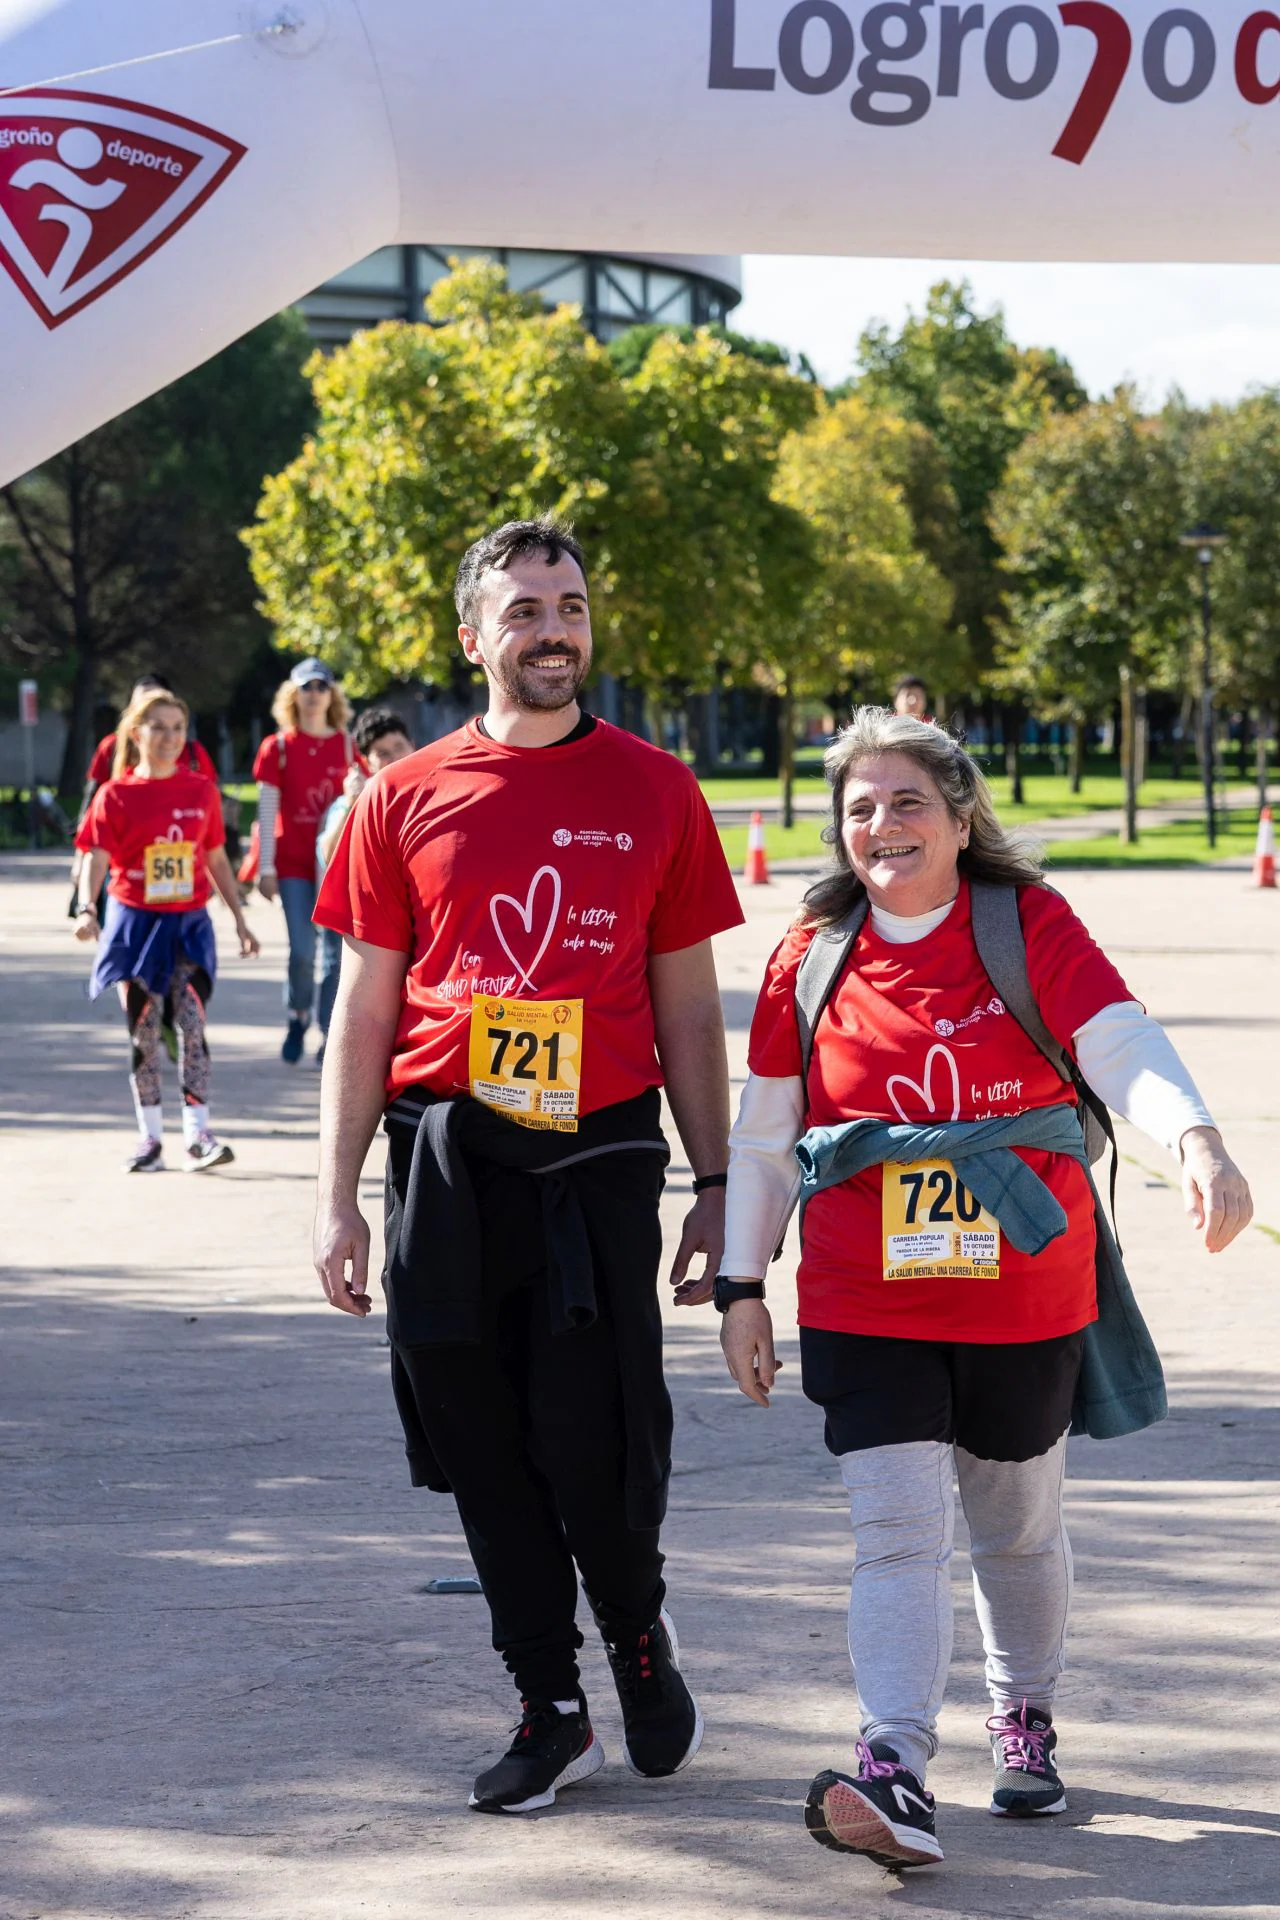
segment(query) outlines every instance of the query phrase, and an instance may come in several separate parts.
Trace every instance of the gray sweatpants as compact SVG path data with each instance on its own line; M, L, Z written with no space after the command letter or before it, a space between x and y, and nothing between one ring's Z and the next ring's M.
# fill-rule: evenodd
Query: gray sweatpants
M1062 1513L1066 1435L1048 1453L1024 1462L991 1462L942 1442L913 1442L845 1453L839 1460L849 1494L856 1547L849 1611L849 1646L860 1703L862 1738L885 1740L923 1781L927 1761L937 1752L937 1721L951 1657L953 1626L950 1572L955 1516L955 1477L970 1531L975 1602L986 1656L986 1681L995 1706L1050 1708L1062 1669L1073 1576L1072 1559Z

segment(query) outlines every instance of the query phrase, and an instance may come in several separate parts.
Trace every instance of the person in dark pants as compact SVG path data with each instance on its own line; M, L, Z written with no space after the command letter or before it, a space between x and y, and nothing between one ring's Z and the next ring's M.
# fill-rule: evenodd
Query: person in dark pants
M359 1174L380 1118L388 1134L385 1285L393 1380L413 1483L453 1493L492 1615L493 1639L522 1697L522 1719L508 1753L477 1777L469 1803L479 1811L528 1812L605 1764L581 1687L575 1619L578 1575L605 1643L623 1711L627 1764L650 1778L679 1772L699 1748L703 1719L680 1671L659 1546L670 1468L672 1413L662 1371L658 1205L667 1157L658 1090L663 1082L696 1183L672 1272L680 1305L706 1301L721 1257L728 1120L727 1068L711 938L743 918L710 815L691 773L676 759L579 709L592 643L584 554L565 528L538 520L502 526L465 554L456 580L462 650L490 684L487 715L382 772L357 799L324 878L315 917L344 938L342 972L324 1069L315 1262L329 1301L343 1312L368 1314L369 1232L356 1204ZM685 1278L701 1251L706 1273Z

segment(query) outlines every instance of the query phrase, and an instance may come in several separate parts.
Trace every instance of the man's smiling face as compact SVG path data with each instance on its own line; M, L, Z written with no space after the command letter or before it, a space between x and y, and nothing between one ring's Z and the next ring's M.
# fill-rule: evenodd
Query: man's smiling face
M461 627L460 634L467 658L484 669L492 684L520 709L554 712L572 705L588 673L593 653L586 581L576 561L565 552L551 565L542 552L515 556L505 568L493 568L483 579L479 627Z

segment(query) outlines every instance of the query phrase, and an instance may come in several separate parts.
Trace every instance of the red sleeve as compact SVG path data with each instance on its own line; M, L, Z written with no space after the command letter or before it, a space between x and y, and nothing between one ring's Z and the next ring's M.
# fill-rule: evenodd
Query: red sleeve
M352 807L324 874L313 916L315 923L365 943L397 952L412 953L414 944L414 918L395 820L389 816L387 786L376 779L368 785Z
M1048 887L1027 887L1019 893L1019 911L1026 943L1028 979L1045 1023L1058 1043L1074 1052L1073 1036L1105 1007L1137 998L1064 899Z
M279 746L280 735L273 732L263 740L256 755L251 775L257 783L279 787L281 782L281 756Z
M113 850L114 838L109 810L113 799L112 785L109 781L99 787L76 832L74 843L78 850L86 852L99 848L109 853Z
M763 1078L798 1077L801 1071L800 1045L795 1012L795 985L800 964L813 938L814 927L807 925L793 926L770 958L753 1017L749 1041L748 1064L751 1072Z
M216 850L225 844L225 832L220 793L215 782L210 780L211 791L208 801L208 809L204 825L203 844L207 852Z
M90 761L85 781L101 786L113 777L113 761L117 735L113 733L103 738L98 744Z
M649 952L656 954L675 952L693 946L744 922L744 916L711 813L692 773L680 767L681 790L677 804L672 855L658 892L649 925Z

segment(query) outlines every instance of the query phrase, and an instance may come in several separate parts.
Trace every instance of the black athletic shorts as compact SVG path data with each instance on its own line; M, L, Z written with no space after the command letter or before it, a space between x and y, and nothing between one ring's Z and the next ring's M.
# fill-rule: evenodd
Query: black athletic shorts
M1084 1331L1034 1343L980 1344L910 1340L800 1327L803 1391L826 1412L826 1447L835 1455L887 1445L926 1441L953 1443L981 1459L1017 1462L1039 1457L1055 1445L1070 1425L1083 1351Z

